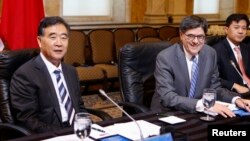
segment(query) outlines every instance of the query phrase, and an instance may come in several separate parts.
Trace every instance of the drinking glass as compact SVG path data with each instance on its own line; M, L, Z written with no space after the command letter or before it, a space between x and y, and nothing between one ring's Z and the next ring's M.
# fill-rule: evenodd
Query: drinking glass
M91 126L92 122L91 123L90 115L89 113L81 112L80 113L76 113L74 123L74 132L78 138L79 138L83 141L85 138L89 136L91 130Z
M207 88L203 90L203 93L202 102L205 108L206 109L203 109L208 111L208 109L214 106L216 99L216 90L214 89ZM202 117L199 119L206 121L211 121L215 120L213 117L209 116L208 112L205 114L208 114L204 117Z

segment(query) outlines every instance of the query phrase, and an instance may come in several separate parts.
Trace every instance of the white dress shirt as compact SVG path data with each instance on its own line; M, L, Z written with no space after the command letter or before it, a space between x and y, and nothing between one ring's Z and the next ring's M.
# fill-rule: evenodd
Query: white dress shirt
M65 87L65 88L68 93L68 90L65 80L61 66L61 65L60 63L59 67L54 66L51 62L49 62L45 56L41 53L40 52L41 57L45 64L48 70L52 80L57 96L58 101L60 108L62 118L62 122L64 122L68 121L68 115L66 110L61 100L61 96L60 96L58 88L56 79L56 75L54 73L55 70L61 70L61 78Z

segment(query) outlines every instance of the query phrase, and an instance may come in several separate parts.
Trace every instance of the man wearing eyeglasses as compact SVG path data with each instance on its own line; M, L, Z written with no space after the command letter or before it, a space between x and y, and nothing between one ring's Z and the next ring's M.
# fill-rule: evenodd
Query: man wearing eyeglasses
M249 104L250 106L250 101L237 96L237 94L221 87L217 65L217 58L216 51L211 47L205 44L205 35L207 31L207 21L203 18L196 16L188 16L183 19L179 28L181 43L177 43L162 51L158 55L156 61L156 66L154 75L156 80L156 84L155 93L152 99L151 109L155 111L162 112L169 110L171 108L191 113L204 112L204 108L201 100L204 88L212 88L216 90L217 96L217 100L229 103L234 103L239 107L250 111ZM226 106L217 102L216 102L214 106L207 111L224 116L225 117L233 117L236 115Z
M222 86L228 89L239 93L243 96L248 93L249 93L250 83L249 79L250 77L250 63L249 59L250 55L250 50L249 46L248 46L242 42L245 38L247 35L247 31L249 24L249 20L247 15L238 13L233 13L235 14L231 14L226 20L226 23L225 28L226 38L219 42L213 46L217 53L218 58L217 63L218 61L218 66L219 72L220 74ZM243 67L241 69L240 62L239 56L240 58L241 56L242 60ZM237 52L237 48L238 48L240 52L238 56Z

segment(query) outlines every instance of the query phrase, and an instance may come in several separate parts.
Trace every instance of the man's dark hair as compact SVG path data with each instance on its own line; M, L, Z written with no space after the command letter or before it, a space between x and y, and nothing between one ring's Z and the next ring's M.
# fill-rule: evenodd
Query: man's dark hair
M179 30L181 31L179 32L185 33L187 30L196 28L201 27L204 31L206 33L208 29L208 24L206 20L206 19L203 18L198 16L192 15L190 16L188 16L183 19L180 24Z
M239 13L235 13L230 15L229 15L226 20L226 25L225 26L229 27L232 23L234 21L238 23L240 20L245 20L247 24L247 29L249 25L249 19L247 15L245 14Z
M63 24L66 28L69 34L70 28L70 27L66 21L62 18L58 16L53 16L51 17L46 17L41 20L39 25L38 27L38 31L37 35L39 36L43 36L44 34L44 29L50 26L58 24Z

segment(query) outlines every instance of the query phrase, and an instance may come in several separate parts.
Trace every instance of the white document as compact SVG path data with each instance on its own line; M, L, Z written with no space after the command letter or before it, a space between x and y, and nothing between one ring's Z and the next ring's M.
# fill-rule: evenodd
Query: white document
M92 124L91 127L90 137L95 138L93 139L98 139L114 135L117 133L113 132L112 132L105 128L97 124Z
M131 121L131 122L124 123L120 123L105 127L107 129L113 132L117 132L116 133L128 138L132 140L139 140L140 138L140 132L138 127L135 122ZM161 134L160 133L160 126L156 125L146 121L142 120L138 120L137 122L139 125L142 131L143 137L146 138L150 136L157 135Z
M175 124L184 122L187 120L174 116L169 116L167 117L159 118L160 121L166 122L170 124Z

